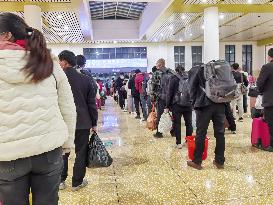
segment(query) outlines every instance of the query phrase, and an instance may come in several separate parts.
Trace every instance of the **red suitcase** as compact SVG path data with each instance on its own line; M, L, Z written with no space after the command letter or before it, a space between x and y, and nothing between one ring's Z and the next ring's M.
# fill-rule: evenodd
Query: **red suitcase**
M253 146L259 147L261 145L264 149L270 146L270 137L269 128L267 124L263 119L264 118L254 118L252 124L251 142Z

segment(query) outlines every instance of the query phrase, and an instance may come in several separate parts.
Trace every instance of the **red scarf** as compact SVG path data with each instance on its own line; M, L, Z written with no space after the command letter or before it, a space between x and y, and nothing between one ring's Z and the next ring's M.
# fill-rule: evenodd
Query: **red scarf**
M25 44L26 46L26 41L24 40L18 40L14 43L20 46L25 49L26 48Z
M10 42L8 41L3 41L5 42L0 42L0 50L25 50L25 48L17 43Z

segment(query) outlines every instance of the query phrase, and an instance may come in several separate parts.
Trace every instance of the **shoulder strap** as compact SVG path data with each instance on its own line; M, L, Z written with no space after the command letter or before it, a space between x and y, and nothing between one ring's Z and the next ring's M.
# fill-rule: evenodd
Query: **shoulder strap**
M58 90L58 85L56 77L52 72L52 74L55 80L56 84L56 90Z

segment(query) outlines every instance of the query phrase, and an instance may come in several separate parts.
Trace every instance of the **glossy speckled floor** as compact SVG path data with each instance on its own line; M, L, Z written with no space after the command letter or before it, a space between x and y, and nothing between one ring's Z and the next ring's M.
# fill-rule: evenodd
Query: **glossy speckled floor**
M89 186L78 192L72 192L70 187L63 191L60 191L60 204L63 205L115 205L121 204L126 205L142 204L157 205L208 204L228 204L232 205L243 204L255 205L256 204L273 204L273 153L264 152L251 147L250 142L251 119L245 119L245 123L238 123L238 131L237 135L226 134L226 162L224 170L218 170L214 168L212 164L215 141L210 128L209 135L211 138L209 144L209 157L204 163L204 170L198 171L191 169L186 166L187 156L187 150L184 146L182 150L177 150L174 145L176 140L169 136L162 139L154 139L151 132L145 129L145 124L137 120L131 115L120 111L116 104L109 98L105 110L100 113L99 128L99 135L109 147L108 148L114 160L113 164L110 168L96 169L89 169L86 177L89 181ZM74 158L70 158L70 176L72 169L72 165ZM66 183L71 184L71 179Z

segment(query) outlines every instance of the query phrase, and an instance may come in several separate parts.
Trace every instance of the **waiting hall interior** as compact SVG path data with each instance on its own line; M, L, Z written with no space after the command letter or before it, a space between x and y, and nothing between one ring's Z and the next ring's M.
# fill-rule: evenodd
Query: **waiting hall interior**
M239 205L273 205L273 12L273 0L267 0L58 0L0 0L0 205L182 205L186 204ZM21 32L25 33L23 38L19 37Z

